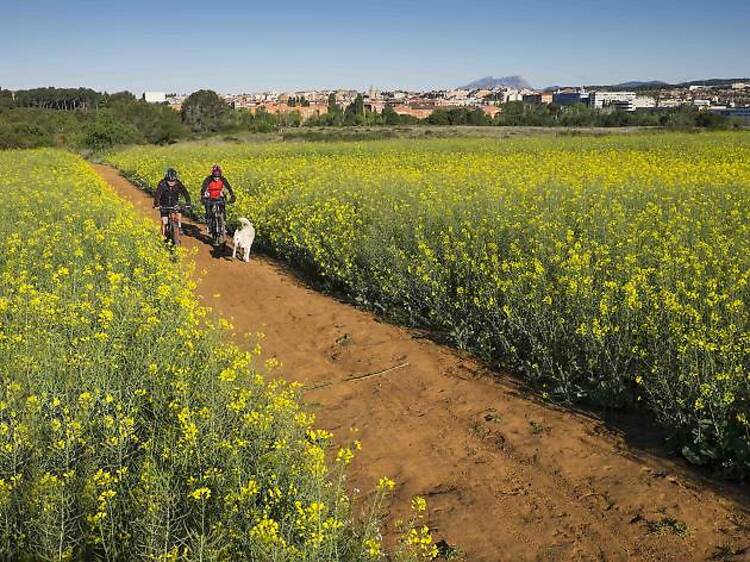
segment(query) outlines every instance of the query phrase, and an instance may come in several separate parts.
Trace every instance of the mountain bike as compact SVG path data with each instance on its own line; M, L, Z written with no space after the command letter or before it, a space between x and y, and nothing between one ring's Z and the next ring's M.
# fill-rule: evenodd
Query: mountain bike
M216 247L225 243L226 227L224 214L225 202L226 201L222 198L207 201L208 208L207 225L209 236L211 240L211 244Z
M174 247L181 245L179 223L177 217L177 215L183 211L183 207L178 205L176 206L161 206L160 211L167 213L168 218L165 231L165 241L171 242Z

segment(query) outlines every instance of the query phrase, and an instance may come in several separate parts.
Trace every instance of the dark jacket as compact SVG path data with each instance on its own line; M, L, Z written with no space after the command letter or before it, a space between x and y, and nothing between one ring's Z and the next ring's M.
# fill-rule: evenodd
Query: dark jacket
M209 174L204 180L202 185L201 192L200 196L202 201L209 198L209 187L214 180L213 176ZM234 203L235 199L235 195L227 179L223 175L219 178L223 183L221 194L223 196L225 189L229 196L229 203Z
M180 195L182 195L186 201L187 205L191 205L191 199L189 193L180 180L176 180L174 187L170 187L167 183L166 179L162 179L158 185L154 198L155 206L164 207L176 207L178 204Z

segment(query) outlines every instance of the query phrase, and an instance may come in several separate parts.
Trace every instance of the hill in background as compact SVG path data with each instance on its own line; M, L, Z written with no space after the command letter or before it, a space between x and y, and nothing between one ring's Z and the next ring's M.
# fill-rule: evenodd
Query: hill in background
M714 78L710 79L696 80L678 83L670 83L658 80L646 81L630 81L612 85L589 85L588 88L603 88L613 90L657 90L671 88L686 88L696 85L700 85L714 87L731 87L732 84L738 82L750 82L749 78Z
M625 82L611 86L612 88L625 89L652 88L660 88L670 85L666 82L655 80L651 81L631 81Z
M514 75L496 78L489 76L479 79L459 88L471 90L476 89L491 89L491 88L504 86L519 89L532 89L532 87L526 79L519 75Z

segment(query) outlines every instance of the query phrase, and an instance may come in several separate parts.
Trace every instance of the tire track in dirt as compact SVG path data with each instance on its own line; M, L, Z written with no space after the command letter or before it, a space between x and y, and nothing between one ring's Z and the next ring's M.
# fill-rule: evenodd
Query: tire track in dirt
M209 246L190 236L184 246L195 250L196 272L201 272L198 292L206 304L232 320L237 333L264 331L263 353L283 361L282 376L303 382L309 389L304 397L321 425L345 440L351 426L357 427L364 448L352 465L351 484L367 491L380 476L387 475L398 483L391 516L401 516L413 495L426 496L434 537L460 546L469 562L536 560L750 560L750 504L747 493L737 487L701 478L682 464L647 449L630 446L622 433L611 429L592 416L545 405L528 396L510 378L490 372L467 356L380 321L373 315L307 288L282 264L254 253L249 264L212 256ZM156 220L150 197L106 166L94 165L95 170L125 199ZM349 377L394 368L399 368L358 380L340 382ZM687 524L688 533L681 533L677 522Z

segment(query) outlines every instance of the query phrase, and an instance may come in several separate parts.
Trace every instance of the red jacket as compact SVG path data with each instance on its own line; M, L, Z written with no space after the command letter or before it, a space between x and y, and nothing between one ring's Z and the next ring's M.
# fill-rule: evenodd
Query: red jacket
M203 183L200 195L201 199L217 199L224 196L224 190L226 190L230 197L229 203L234 202L235 196L229 183L223 176L216 178L210 175L205 178Z

